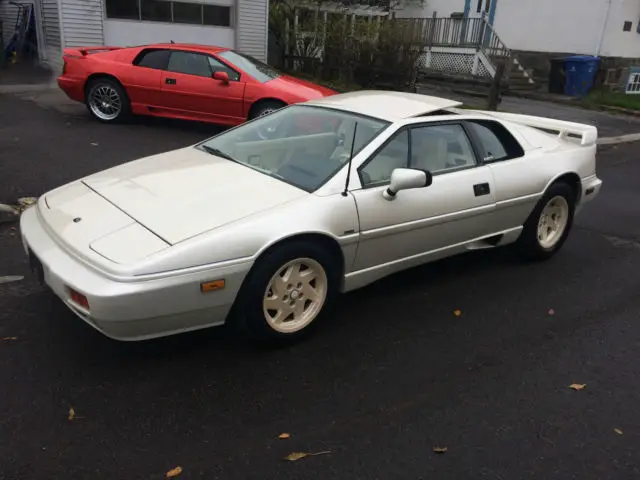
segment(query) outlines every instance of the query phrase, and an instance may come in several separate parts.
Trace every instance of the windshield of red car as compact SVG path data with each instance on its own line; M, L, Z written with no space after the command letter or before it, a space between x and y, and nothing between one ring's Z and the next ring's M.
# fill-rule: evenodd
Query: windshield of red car
M342 169L349 160L352 150L354 155L367 145L388 126L389 122L334 109L313 106L293 105L224 132L200 144L196 147L212 154L244 165L309 192L315 191Z
M245 54L241 54L232 50L228 50L217 54L221 57L253 77L262 83L272 80L280 76L282 74L272 67L252 57Z

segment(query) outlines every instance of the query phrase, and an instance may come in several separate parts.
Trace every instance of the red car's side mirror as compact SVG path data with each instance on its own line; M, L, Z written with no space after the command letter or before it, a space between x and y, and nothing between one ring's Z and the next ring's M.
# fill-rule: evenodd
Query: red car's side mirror
M217 71L213 73L213 78L218 80L224 83L229 83L229 76L227 72L221 71Z

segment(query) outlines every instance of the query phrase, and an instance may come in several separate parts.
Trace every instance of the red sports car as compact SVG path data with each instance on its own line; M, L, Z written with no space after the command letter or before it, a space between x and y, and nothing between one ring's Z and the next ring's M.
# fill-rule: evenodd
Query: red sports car
M103 122L117 122L132 114L167 117L210 122L226 125L236 125L245 121L271 112L286 105L335 94L333 90L282 74L268 65L235 50L210 46L171 43L129 47L102 47L70 48L64 49L62 74L58 79L58 85L71 99L85 103L94 117Z

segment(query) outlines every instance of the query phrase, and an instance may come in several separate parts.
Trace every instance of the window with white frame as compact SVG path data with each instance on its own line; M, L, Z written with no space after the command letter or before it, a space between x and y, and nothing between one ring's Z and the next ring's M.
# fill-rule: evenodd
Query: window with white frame
M640 72L636 72L629 75L629 80L627 85L626 94L640 94Z
M226 5L207 4L184 1L162 0L105 0L106 8L106 18L111 19L118 19L186 24L210 26L232 27L231 7Z

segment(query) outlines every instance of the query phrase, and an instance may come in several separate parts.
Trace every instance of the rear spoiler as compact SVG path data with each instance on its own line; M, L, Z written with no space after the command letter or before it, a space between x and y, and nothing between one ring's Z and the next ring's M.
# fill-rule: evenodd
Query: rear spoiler
M124 47L108 46L93 46L91 47L65 48L62 54L67 55L78 56L78 54L82 56L86 56L90 53L95 53L107 51L112 51L120 49Z
M496 118L531 127L553 134L557 135L558 138L565 140L569 138L576 138L580 140L580 145L585 146L590 146L597 143L598 135L597 127L590 125L541 117L501 112L492 112L475 110L475 112L485 114Z

